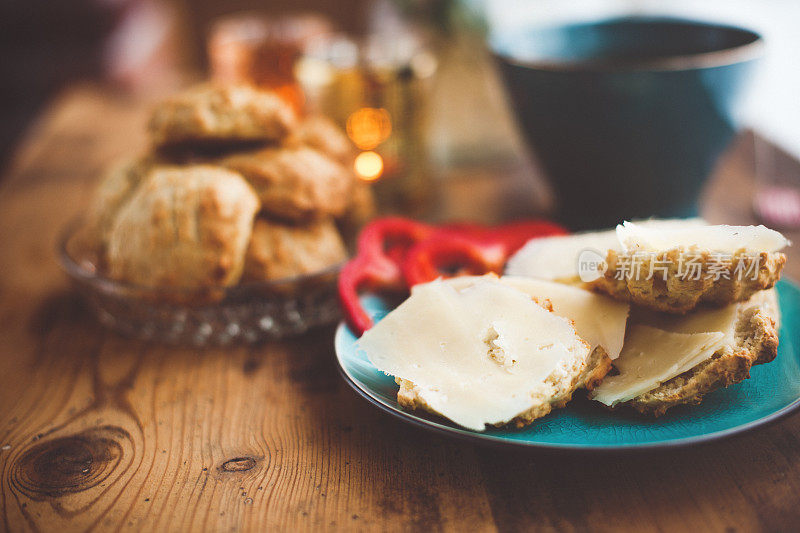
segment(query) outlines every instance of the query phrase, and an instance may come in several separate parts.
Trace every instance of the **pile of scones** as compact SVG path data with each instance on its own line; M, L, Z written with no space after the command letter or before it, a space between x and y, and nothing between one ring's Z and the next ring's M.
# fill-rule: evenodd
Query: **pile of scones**
M299 119L288 104L274 94L251 86L202 84L156 104L147 127L151 146L145 154L113 166L104 176L91 198L82 235L83 248L90 251L97 269L107 277L143 286L161 288L199 288L226 287L245 282L278 280L321 271L345 261L347 254L342 232L350 233L374 214L372 191L352 173L353 145L338 127L321 115Z

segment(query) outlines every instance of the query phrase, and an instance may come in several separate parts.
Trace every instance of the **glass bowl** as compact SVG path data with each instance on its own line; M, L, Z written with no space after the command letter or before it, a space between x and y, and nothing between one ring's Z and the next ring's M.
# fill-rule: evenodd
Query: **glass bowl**
M107 278L98 270L96 258L80 250L81 220L69 224L61 234L57 250L60 264L100 322L126 336L175 344L190 344L198 346L238 343L254 343L262 340L283 338L301 334L315 327L336 323L340 319L336 283L342 264L336 265L315 273L271 281L241 283L232 287L199 289L147 287Z

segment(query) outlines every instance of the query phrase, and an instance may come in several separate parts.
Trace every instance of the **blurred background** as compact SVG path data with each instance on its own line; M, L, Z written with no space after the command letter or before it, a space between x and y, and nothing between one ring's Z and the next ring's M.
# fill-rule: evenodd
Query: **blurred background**
M4 0L0 5L2 121L0 125L0 166L7 166L13 151L49 100L76 82L98 83L121 95L156 98L208 75L221 80L250 80L280 92L301 109L323 112L335 119L365 156L356 161L356 171L367 181L394 173L413 176L406 182L476 172L486 179L468 182L471 196L478 187L491 188L491 175L507 174L521 177L509 190L509 213L547 212L553 196L524 145L517 120L488 47L492 37L522 28L616 16L663 14L746 26L765 36L765 51L744 103L736 108L737 120L755 134L752 149L767 180L797 172L793 164L800 156L800 71L798 67L800 2L789 0L433 0L225 0ZM460 205L457 186L437 202L452 203L449 215L469 214L469 206ZM413 207L426 203L413 195L405 199ZM405 186L405 191L395 191L395 199L418 188ZM800 220L800 194L794 207L796 219Z
M213 37L216 24L230 14L262 16L280 26L285 24L286 17L312 15L322 27L310 29L312 36L315 31L334 31L358 38L388 29L396 35L400 26L412 25L417 33L426 32L436 38L447 38L478 20L469 20L468 8L449 0L335 0L275 0L268 2L256 0L76 0L65 2L46 0L5 0L0 6L2 96L0 103L4 119L0 125L0 161L5 164L10 151L41 106L66 86L78 80L97 80L114 86L121 91L166 93L193 80L200 79L209 69L209 42Z

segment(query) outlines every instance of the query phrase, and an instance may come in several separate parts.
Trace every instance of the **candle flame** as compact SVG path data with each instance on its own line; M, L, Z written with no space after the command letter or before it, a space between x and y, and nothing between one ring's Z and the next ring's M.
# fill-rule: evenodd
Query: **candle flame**
M354 164L354 168L359 178L365 181L373 181L379 178L383 171L384 165L382 157L374 151L366 151L360 153L356 158Z
M386 109L380 108L361 108L352 113L347 119L346 128L347 133L356 146L363 150L373 150L390 136L392 128L390 115Z

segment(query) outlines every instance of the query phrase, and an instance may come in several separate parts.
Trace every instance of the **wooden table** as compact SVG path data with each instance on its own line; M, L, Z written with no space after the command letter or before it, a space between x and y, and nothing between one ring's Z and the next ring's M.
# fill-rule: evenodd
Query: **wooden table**
M90 183L108 160L142 145L142 108L138 102L90 88L77 88L57 100L29 136L0 188L0 509L0 530L171 529L255 530L273 526L282 529L539 529L714 530L793 529L800 519L800 416L791 416L773 426L712 445L654 453L587 455L524 452L480 447L420 431L378 412L350 390L335 371L331 327L296 340L249 347L201 350L168 347L124 339L97 326L58 270L53 250L58 230L83 207ZM724 161L708 194L706 215L714 221L749 222L750 154L744 141ZM447 214L460 215L465 206L488 220L514 186L485 169L448 180ZM795 248L787 270L796 278L800 272L800 259Z

